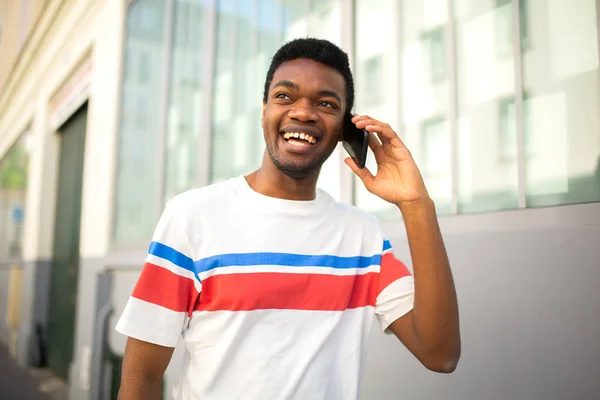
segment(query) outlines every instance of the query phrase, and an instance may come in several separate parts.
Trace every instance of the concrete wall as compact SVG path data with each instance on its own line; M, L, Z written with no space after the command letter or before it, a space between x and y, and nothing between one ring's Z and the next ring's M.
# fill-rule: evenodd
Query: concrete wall
M0 63L0 93L14 65L17 61L21 51L31 32L38 18L45 7L49 0L0 0L0 28L1 32L0 41L0 53L2 56L2 63Z
M394 337L384 335L376 325L372 335L362 394L363 399L471 399L502 400L511 399L546 400L573 399L590 400L600 398L600 344L600 203L588 205L508 212L495 214L444 218L441 223L458 291L463 347L462 358L456 371L450 375L438 375L423 368ZM410 262L405 236L390 224L385 224L388 232L396 231L391 238L398 256Z

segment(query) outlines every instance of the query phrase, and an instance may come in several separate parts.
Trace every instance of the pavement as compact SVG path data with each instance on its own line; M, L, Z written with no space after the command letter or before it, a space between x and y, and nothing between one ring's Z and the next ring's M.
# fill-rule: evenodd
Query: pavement
M62 400L66 399L66 385L59 379L53 376L49 370L45 369L24 369L10 356L7 348L2 344L0 344L0 399L5 400Z

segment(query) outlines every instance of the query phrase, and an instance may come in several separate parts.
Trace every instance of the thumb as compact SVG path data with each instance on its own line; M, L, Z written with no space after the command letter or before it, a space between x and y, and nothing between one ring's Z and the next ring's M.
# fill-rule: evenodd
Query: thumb
M361 180L367 189L369 190L371 184L374 178L374 177L367 167L362 168L361 170L352 158L348 157L344 161Z

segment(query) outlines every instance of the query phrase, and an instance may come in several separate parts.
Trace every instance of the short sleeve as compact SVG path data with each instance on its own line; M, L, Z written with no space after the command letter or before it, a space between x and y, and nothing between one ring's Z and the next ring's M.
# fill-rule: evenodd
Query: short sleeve
M156 227L144 266L136 284L116 327L117 332L143 341L174 348L186 324L186 320L193 311L201 289L201 283L195 271L192 252L185 223L173 208L172 204L168 204Z
M375 309L375 313L381 326L384 331L396 320L412 310L414 303L414 280L412 275L404 263L397 259L393 253L390 241L384 238L382 250L379 279L377 293Z

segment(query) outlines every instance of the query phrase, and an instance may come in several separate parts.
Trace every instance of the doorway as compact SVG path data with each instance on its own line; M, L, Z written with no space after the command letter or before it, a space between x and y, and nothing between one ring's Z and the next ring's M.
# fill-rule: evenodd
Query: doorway
M58 170L58 181L55 213L53 254L50 287L47 340L47 357L48 365L58 377L68 380L69 368L73 355L79 260L79 255L83 169L87 116L87 102L68 119L59 130L60 150Z

